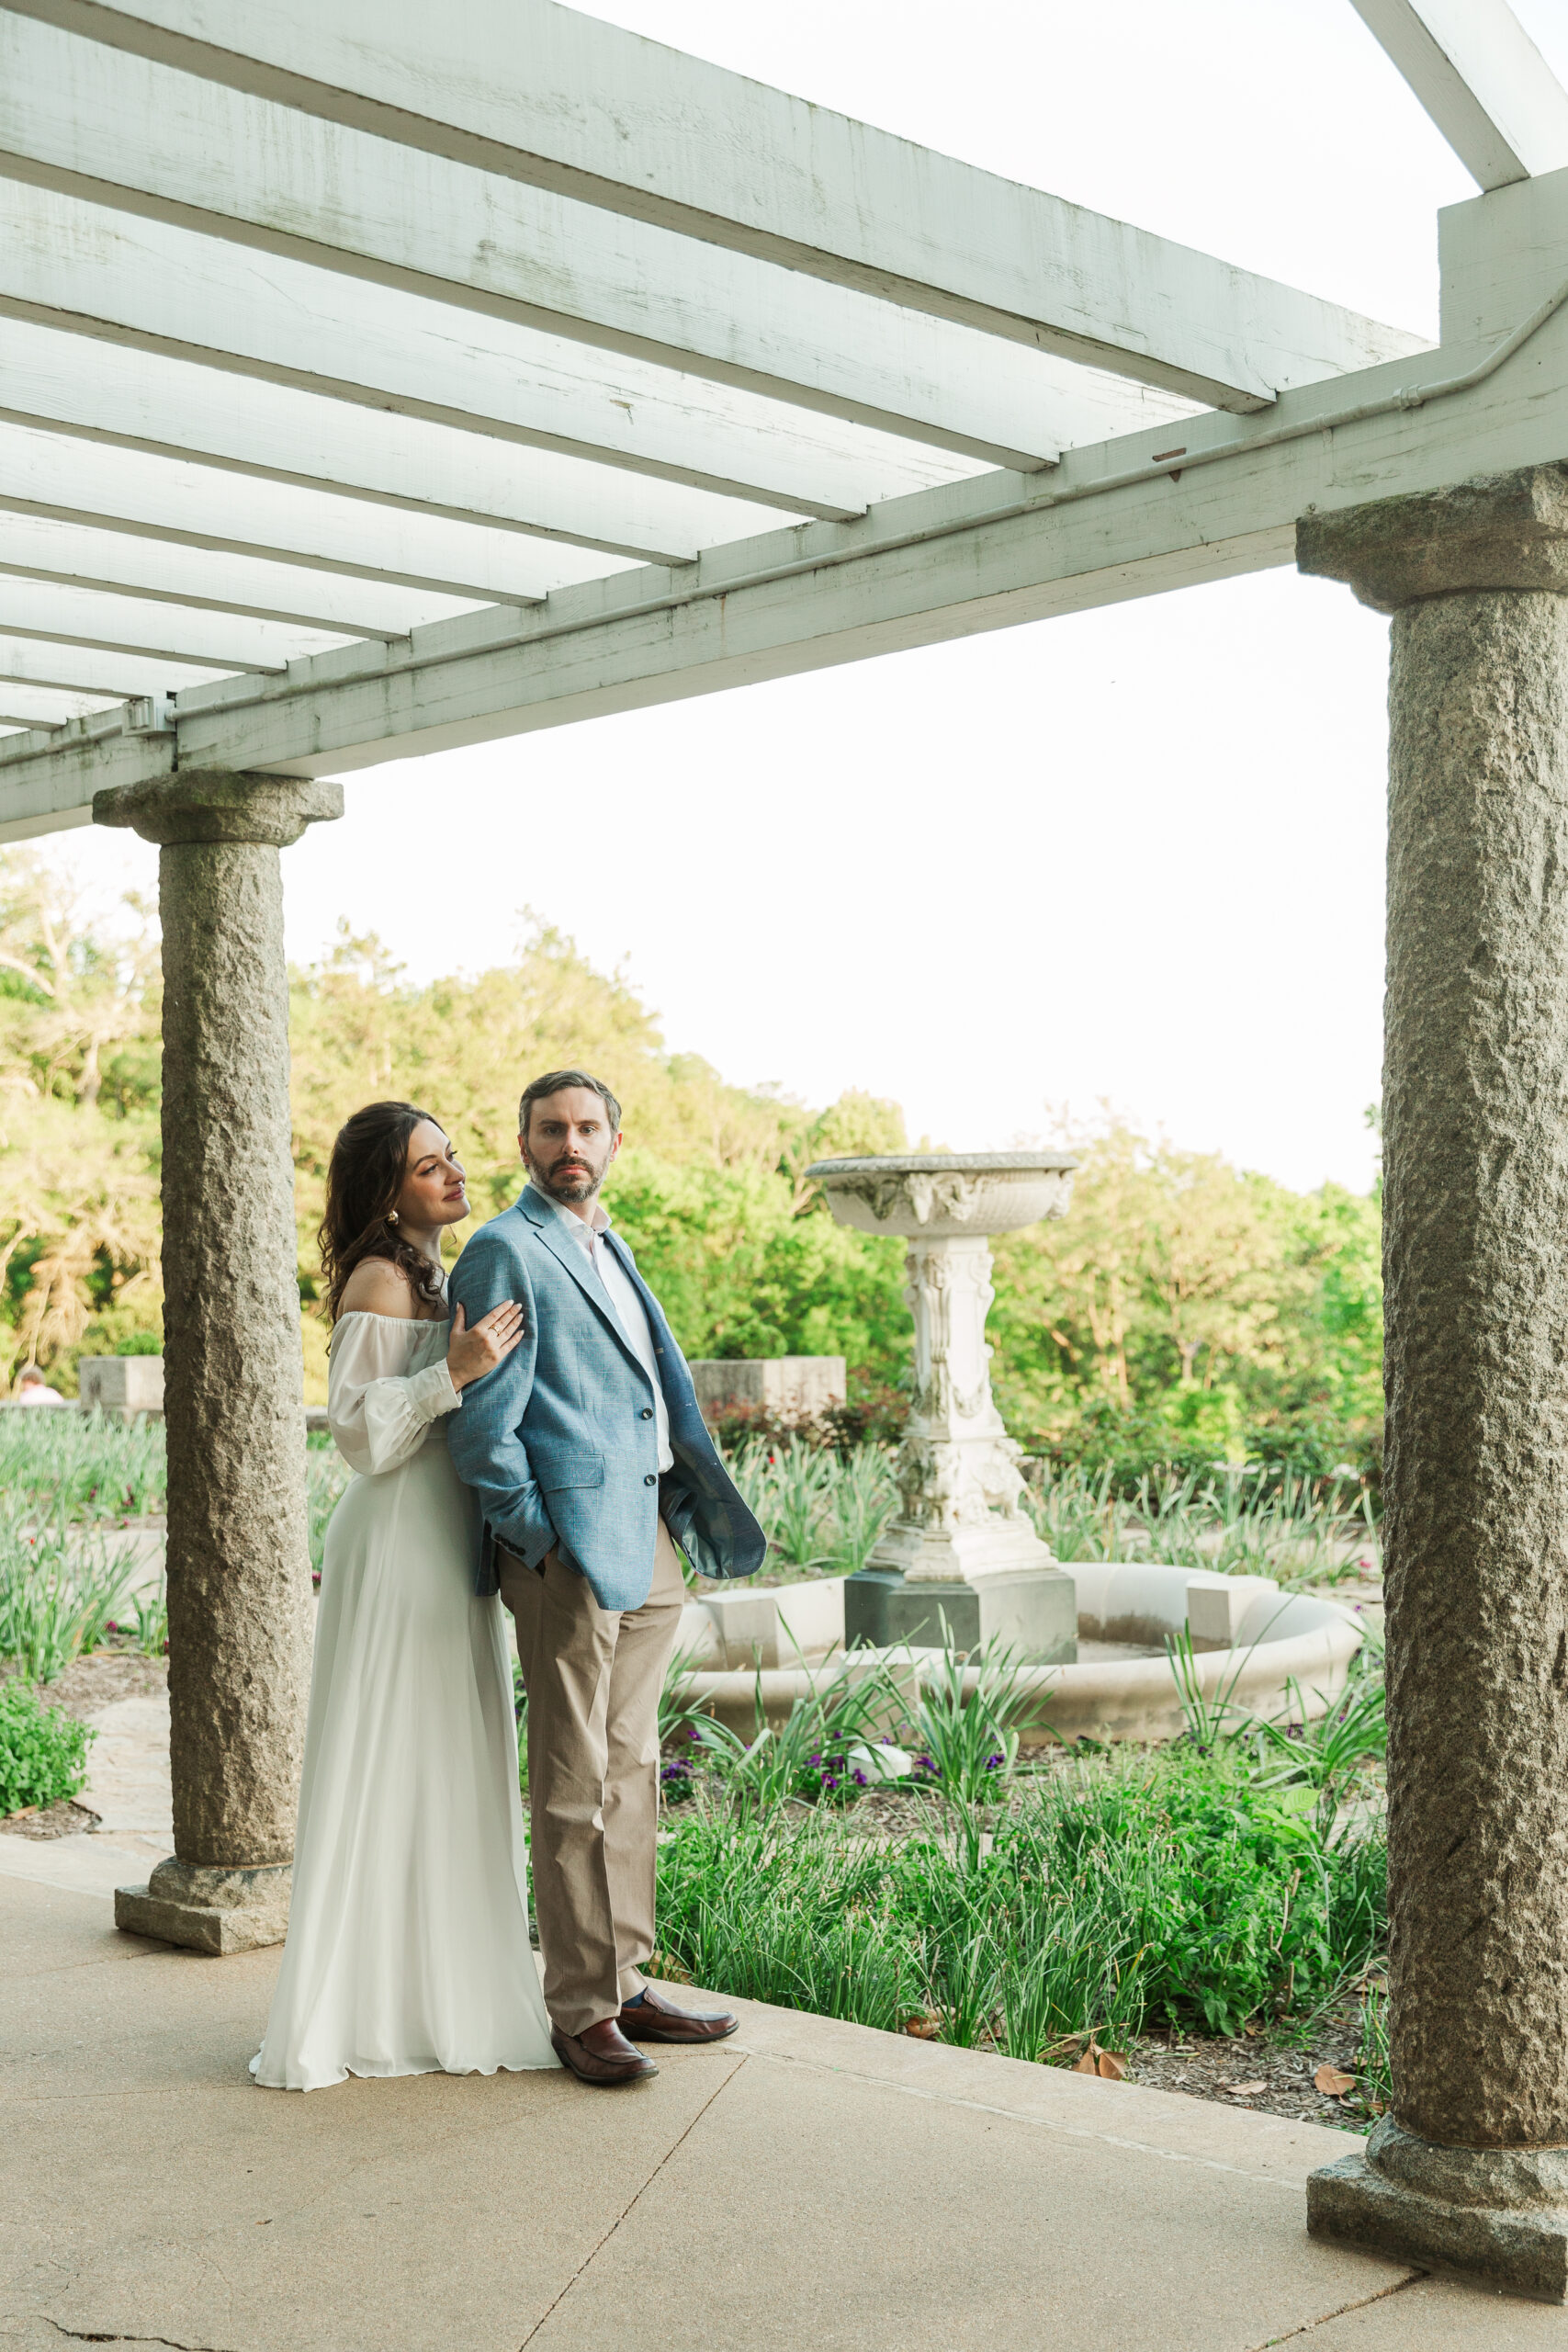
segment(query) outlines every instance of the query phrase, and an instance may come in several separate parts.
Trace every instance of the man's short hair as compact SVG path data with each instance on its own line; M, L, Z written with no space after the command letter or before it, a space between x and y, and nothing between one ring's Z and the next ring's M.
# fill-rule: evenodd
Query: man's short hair
M583 1089L596 1093L604 1102L612 1132L619 1133L622 1114L620 1103L605 1082L581 1069L569 1069L549 1072L531 1081L521 1095L519 1108L519 1133L525 1139L528 1134L532 1105L536 1102L567 1089Z

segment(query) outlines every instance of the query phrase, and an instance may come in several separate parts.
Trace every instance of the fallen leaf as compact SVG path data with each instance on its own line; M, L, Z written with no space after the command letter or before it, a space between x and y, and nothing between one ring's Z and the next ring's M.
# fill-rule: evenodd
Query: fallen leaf
M1125 2062L1121 2058L1108 2052L1100 2052L1098 2062L1098 2074L1102 2078L1117 2081L1125 2080L1127 2072Z
M1340 2098L1353 2088L1357 2078L1328 2063L1319 2065L1314 2077L1314 2086L1319 2093L1331 2098Z
M904 2033L912 2037L926 2040L936 2039L940 2033L942 2023L940 2016L934 2014L912 2018L906 2020L902 2028Z
M1266 2079L1222 2086L1231 2096L1238 2098L1253 2097L1263 2093L1269 2088Z
M1092 2075L1097 2074L1097 2061L1091 2050L1085 2052L1070 2069L1077 2073Z

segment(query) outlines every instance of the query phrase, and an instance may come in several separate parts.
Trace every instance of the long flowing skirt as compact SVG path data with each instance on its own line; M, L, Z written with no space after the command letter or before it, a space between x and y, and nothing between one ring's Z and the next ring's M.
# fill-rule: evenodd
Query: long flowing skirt
M400 1469L353 1481L330 1523L321 1592L288 1936L265 2039L252 2070L260 2085L308 2090L357 2076L555 2067L556 2061L530 1944L514 1713L501 1602L472 1596L473 1503L452 1467L442 1431Z

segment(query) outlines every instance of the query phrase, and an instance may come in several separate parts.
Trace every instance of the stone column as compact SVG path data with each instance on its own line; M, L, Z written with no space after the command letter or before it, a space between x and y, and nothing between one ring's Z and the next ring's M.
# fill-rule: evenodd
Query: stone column
M1393 615L1384 1106L1392 2109L1365 2149L1312 2177L1310 2230L1557 2301L1568 2293L1568 467L1548 467L1303 521L1297 537L1301 569L1349 582L1362 601Z
M342 814L342 787L333 783L185 772L166 780L98 794L94 821L130 828L159 845L164 977L162 1159L168 1477L167 1571L175 1857L155 1867L147 1886L116 1893L117 1924L211 1954L279 1941L286 1929L310 1639L300 1348L288 1086L288 1005L279 854L310 822Z
M985 1323L993 1297L988 1237L1066 1213L1075 1160L1064 1153L1020 1152L975 1155L905 1155L817 1162L807 1172L820 1182L836 1221L863 1231L900 1236L907 1242L907 1299L915 1325L915 1389L907 1434L896 1463L902 1505L864 1568L845 1582L845 1645L953 1644L966 1652L999 1644L1044 1663L1071 1662L1077 1656L1076 1589L1021 1508L1020 1447L1010 1438L993 1398Z

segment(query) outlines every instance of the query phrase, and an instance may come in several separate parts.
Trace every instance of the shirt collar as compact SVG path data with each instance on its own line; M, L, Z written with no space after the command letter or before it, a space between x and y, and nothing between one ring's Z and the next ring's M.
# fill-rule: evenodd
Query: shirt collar
M594 1202L591 1219L585 1220L570 1207L557 1201L536 1185L530 1185L536 1196L567 1226L581 1247L590 1250L592 1238L611 1230L613 1221L600 1200Z

